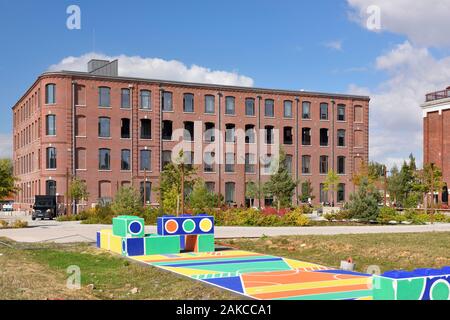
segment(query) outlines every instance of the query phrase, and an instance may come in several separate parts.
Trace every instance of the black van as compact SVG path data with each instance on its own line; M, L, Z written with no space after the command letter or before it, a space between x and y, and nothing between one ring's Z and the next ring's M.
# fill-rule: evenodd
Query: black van
M51 220L62 214L61 209L62 205L57 202L57 196L44 196L36 195L34 205L33 204L32 220L35 220L39 218L43 220L45 219L49 219Z

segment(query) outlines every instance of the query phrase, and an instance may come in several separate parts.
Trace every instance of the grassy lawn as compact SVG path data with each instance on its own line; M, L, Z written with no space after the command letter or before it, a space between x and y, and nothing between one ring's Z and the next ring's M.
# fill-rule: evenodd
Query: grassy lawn
M0 245L0 295L0 299L238 299L238 296L213 287L148 266L131 262L118 256L97 249L88 244L62 245L43 244L37 245L24 245L1 239L0 241L14 245L14 249ZM66 288L66 268L72 265L80 266L82 290L70 290ZM89 284L94 284L93 291L88 288ZM132 293L134 288L138 289L137 293Z
M14 247L8 247L0 243L0 299L235 299L240 297L231 293L148 266L141 265L112 254L97 249L87 244L60 245L54 244L20 244L1 238L0 241ZM339 267L340 261L351 256L356 263L358 271L365 271L368 265L377 265L384 271L395 269L411 269L425 267L433 267L437 268L450 265L450 233L348 235L328 236L300 236L251 239L234 239L216 241L220 244L242 249L317 263L332 267ZM70 290L66 288L66 268L71 265L78 265L81 270L82 290ZM90 283L94 285L94 289L89 288ZM132 293L136 287L138 292Z

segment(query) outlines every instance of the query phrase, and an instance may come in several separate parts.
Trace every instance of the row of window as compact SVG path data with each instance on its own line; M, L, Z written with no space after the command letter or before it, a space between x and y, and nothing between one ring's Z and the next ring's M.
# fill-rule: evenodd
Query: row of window
M16 196L17 202L32 202L34 198L34 194L40 194L40 180L38 181L33 181L29 188L25 183L20 189ZM151 203L152 189L152 183L149 181L140 181L140 189L141 201L147 203ZM227 204L232 204L236 202L236 184L233 182L225 182L225 195L224 199ZM99 181L98 192L99 199L108 199L112 197L111 192L111 181ZM45 185L46 195L57 195L57 182L54 180L46 180ZM340 183L337 187L337 202L340 203L345 202L346 188L346 184ZM320 202L324 203L329 201L329 192L325 190L325 186L322 182L319 186ZM210 193L215 193L216 186L215 182L206 182L206 187ZM273 199L269 198L265 198L265 205L271 205ZM128 182L123 182L122 185L125 186L131 184ZM191 190L186 190L185 192L188 196ZM247 182L248 186L251 182Z
M111 138L111 119L108 117L99 117L98 124L98 137L107 138ZM151 119L140 119L140 139L152 139ZM236 126L233 124L225 124L225 143L236 143ZM46 135L51 136L56 135L56 115L46 115ZM204 138L206 142L215 142L215 123L205 123L204 130ZM121 118L121 138L129 139L131 135L131 123L129 118ZM172 120L164 120L162 128L162 140L172 140ZM255 143L256 139L255 125L245 125L245 143ZM194 122L188 121L184 123L184 139L188 141L193 141L194 136ZM294 141L293 127L283 127L283 143L286 145L292 145ZM310 147L312 139L311 128L302 128L302 145ZM274 144L274 126L265 126L265 144ZM329 146L329 129L325 128L319 129L320 137L320 146ZM337 147L345 147L346 143L346 129L337 129ZM79 135L78 124L76 130L76 135Z
M98 107L111 107L111 88L102 86L98 88ZM139 95L139 108L145 110L152 110L151 90L140 90ZM183 111L189 113L195 112L195 98L193 93L185 93L183 96ZM214 114L216 110L215 102L216 98L214 95L204 95L204 114ZM56 104L56 84L46 84L45 104ZM165 91L162 95L162 110L168 112L173 111L173 99L172 92ZM235 97L231 96L225 96L225 115L235 115L236 111L236 106ZM264 99L264 117L275 117L275 100L271 99ZM131 91L127 87L121 90L121 107L126 109L131 107ZM245 116L256 116L255 105L255 98L245 98ZM293 100L285 100L283 103L283 116L286 118L293 118ZM301 118L307 120L312 118L312 113L311 102L305 101L302 104L302 109ZM337 108L336 117L337 121L346 121L346 105L338 103ZM320 120L329 120L329 103L320 103L319 114L320 112ZM355 122L362 122L362 106L355 106Z
M98 170L111 170L111 150L106 148L100 148L98 155L99 163ZM145 170L152 171L151 160L151 150L140 150L139 170L143 171ZM203 169L205 173L211 173L215 172L216 154L213 152L207 152L204 156L204 164ZM46 150L46 169L57 169L57 156L55 147L48 147ZM247 153L245 156L245 172L251 174L256 172L256 154ZM128 149L121 149L121 170L126 171L131 170L131 151ZM225 172L230 173L235 173L236 155L233 153L225 153ZM76 153L76 169L86 169L85 165L86 157L85 149L79 148ZM329 170L329 157L324 155L319 157L319 174L327 174ZM311 174L311 155L302 155L302 174ZM272 155L268 154L262 160L262 169L264 173L270 174L273 160ZM342 156L337 156L337 174L346 174L346 157ZM163 151L162 158L163 167L167 164L171 162L171 151ZM194 162L194 152L185 152L185 163L191 166ZM292 173L293 155L286 155L286 166L291 174Z
M38 88L35 92L30 95L22 104L21 106L17 107L13 114L13 121L15 125L16 126L28 119L40 108L40 89Z

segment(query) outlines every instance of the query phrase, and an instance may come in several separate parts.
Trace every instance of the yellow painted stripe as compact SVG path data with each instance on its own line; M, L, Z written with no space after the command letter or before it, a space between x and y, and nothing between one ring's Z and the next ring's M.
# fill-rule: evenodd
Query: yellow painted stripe
M163 267L161 268L176 273L187 276L202 275L216 274L220 274L224 272L219 272L208 270L199 270L186 268L168 267Z
M177 254L177 257L170 258L166 256L162 255L158 255L140 256L133 257L133 259L140 261L149 262L149 263L156 262L163 260L183 261L183 259L194 258L218 258L232 256L261 256L261 254L254 253L245 251L237 251L232 250L228 251L224 251L219 255L214 255L206 253L185 253Z
M298 268L324 268L326 267L317 264L311 263L295 260L283 258L286 263L290 266L295 269Z
M256 287L247 288L246 293L250 295L255 294L262 293L279 292L295 290L308 289L326 287L334 287L350 285L368 284L367 278L358 278L354 279L348 279L325 281L308 282L285 284L275 285Z

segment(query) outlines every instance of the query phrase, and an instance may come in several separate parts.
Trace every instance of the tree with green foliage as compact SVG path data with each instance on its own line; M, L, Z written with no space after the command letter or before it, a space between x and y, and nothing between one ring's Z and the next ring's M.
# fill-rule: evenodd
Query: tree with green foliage
M189 197L189 206L193 209L195 213L204 213L207 209L211 209L216 207L218 203L218 196L208 190L204 181L199 179L195 183L192 192Z
M435 192L439 192L443 187L444 183L442 179L442 172L440 168L433 164L425 164L423 169L416 173L417 178L414 186L413 187L414 189L422 194L424 199L426 199L425 204L426 211L428 208L428 203L431 203L433 209L434 197ZM429 195L433 198L429 199L428 195ZM434 214L434 212L432 209L432 213Z
M255 200L257 199L261 199L264 195L264 188L256 183L252 181L248 182L247 181L246 188L246 195L245 193L246 198L250 199L250 205L252 208L255 204Z
M133 187L121 187L116 194L115 198L110 208L118 215L136 215L141 212L143 208L142 206L142 202L140 193Z
M340 183L340 179L337 173L333 170L329 170L325 181L324 182L324 191L331 192L332 198L332 203L334 207L334 202L336 190L339 183Z
M409 207L416 207L420 200L421 195L417 188L418 182L416 162L414 157L411 153L408 161L404 161L402 165L400 171L396 165L391 169L390 174L388 178L388 186L387 188L390 195L391 201L394 201L398 206Z
M77 178L75 178L70 182L69 189L69 194L72 200L74 201L75 205L75 210L74 214L78 213L77 212L77 206L76 206L78 202L84 200L88 200L89 196L89 193L87 189L87 185L86 182L81 180Z
M0 159L0 200L4 199L5 198L18 191L14 184L16 180L16 179L13 174L13 164L11 160L12 159Z
M182 150L180 152L177 159L173 162L167 164L161 174L161 183L158 189L163 205L166 194L173 192L173 188L176 188L177 192L181 195L182 185L182 180L184 180L184 189L192 189L196 181L196 168L189 164L185 160L185 156ZM184 198L186 200L186 193ZM163 207L164 210L167 209Z
M164 193L164 197L163 199L162 206L164 209L164 213L169 214L177 214L178 216L179 211L180 201L181 201L180 197L180 193L176 186L173 186L172 188Z
M284 151L280 149L279 157L276 161L277 161L277 169L271 176L269 181L267 181L264 185L265 194L273 196L277 204L278 212L282 206L287 207L292 204L292 199L295 189L298 184L298 181L294 181L291 175L288 170L286 163L286 155Z
M378 206L382 199L380 192L377 190L373 184L369 182L368 178L363 178L356 192L350 195L350 201L346 204L345 209L347 209L351 217L362 221L366 221L376 220L378 216L379 212L379 206Z
M308 179L301 184L301 189L300 202L304 203L308 203L309 198L310 199L312 200L316 197L313 194L313 189L311 181Z

